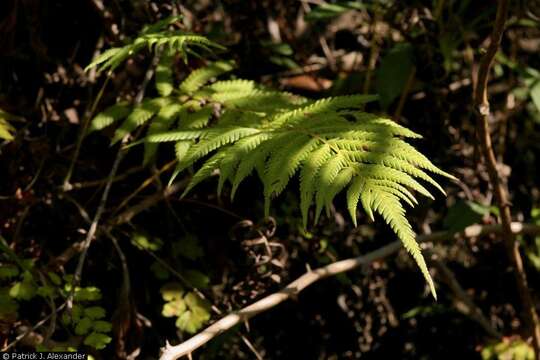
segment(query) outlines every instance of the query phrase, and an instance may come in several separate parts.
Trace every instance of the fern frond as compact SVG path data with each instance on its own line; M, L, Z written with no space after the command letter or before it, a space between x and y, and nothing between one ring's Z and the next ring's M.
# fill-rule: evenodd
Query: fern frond
M224 152L220 152L215 154L209 159L201 167L194 175L182 195L182 197L192 190L195 186L204 180L212 176L212 175L219 167L219 165L224 156ZM172 177L170 183L172 182L178 173L175 170L175 174Z
M241 160L242 160L254 149L263 142L269 139L271 135L268 133L260 133L240 140L222 152L224 156L219 167L220 169L220 176L217 193L221 194L224 183L228 180L233 182L233 176Z
M176 158L180 161L186 160L185 159L187 154L193 143L190 141L185 140L183 141L178 141L175 145L175 152Z
M148 135L144 140L144 141L152 143L170 142L174 142L182 140L193 140L202 137L210 131L206 130L179 130L177 131L171 131Z
M206 127L208 124L212 115L213 109L208 106L199 109L195 111L191 111L187 108L185 108L180 115L179 129L198 129Z
M117 129L111 142L113 144L123 139L127 135L137 128L145 123L149 120L163 107L169 105L169 100L165 98L157 98L155 99L144 100L140 105L136 106L119 128Z
M308 216L308 212L313 200L313 197L317 189L317 179L319 175L320 168L329 160L333 153L331 147L327 144L323 144L320 148L312 152L304 163L300 175L300 205L304 228L307 228Z
M221 132L212 138L202 140L198 143L190 148L186 155L179 164L179 168L183 169L189 166L212 151L228 144L233 143L242 138L259 133L260 129L250 128L232 128L223 132Z
M269 90L251 81L241 80L211 81L234 67L231 62L215 62L190 74L180 85L180 95L175 99L168 84L158 91L165 97L145 101L128 114L131 108L127 103L98 115L94 128L99 129L123 117L128 117L117 131L114 140L119 140L155 116L144 139L145 147L145 163L151 159L160 142L174 142L178 164L170 181L187 168L202 163L184 192L183 197L198 184L219 172L217 190L220 195L227 181L231 183L231 200L235 195L239 186L247 176L256 171L263 184L265 214L269 213L271 200L281 194L296 174L300 177L300 209L304 227L307 226L310 208L314 207L314 221L318 221L322 210L330 211L333 198L346 191L347 208L356 227L359 203L369 218L373 219L375 214L381 215L416 261L435 296L435 289L411 226L407 221L403 203L413 206L417 204L415 193L434 199L427 186L436 188L444 193L444 189L432 178L433 174L455 179L452 175L440 169L406 141L422 137L389 119L363 111L365 104L378 98L371 95L349 95L313 101L287 93ZM140 35L131 45L130 51L140 50L138 46L167 46L185 53L189 50L186 46L196 43L203 48L211 48L209 44L184 34L159 33L155 31ZM101 67L110 67L125 55L122 48L96 59ZM156 84L171 75L164 71L162 75L156 75Z
M115 122L121 120L129 115L133 107L127 102L120 102L109 107L102 112L96 115L92 120L89 127L88 131L89 133L95 131L101 130L111 125Z
M173 70L172 68L175 56L174 52L168 51L162 55L158 64L155 71L155 86L160 96L165 97L169 96L172 92L174 87L173 82Z
M321 168L316 181L315 207L316 205L315 214L315 223L317 223L322 209L326 202L326 191L331 188L336 177L341 170L348 166L346 157L341 153L337 153L332 156Z
M278 110L282 112L286 110L294 108L302 100L290 94L278 92L257 90L253 90L248 93L244 94L236 92L212 94L212 100L221 103L230 108L239 108L245 111L261 112L266 113Z
M145 28L140 32L138 37L131 42L123 46L109 49L99 56L86 67L85 71L95 67L100 71L108 70L112 71L122 64L126 59L135 55L145 49L153 50L158 47L163 49L165 52L180 53L185 60L187 53L196 55L195 48L199 48L209 52L219 49L225 49L220 45L215 43L203 36L172 30L168 30L167 27L179 19L171 17Z
M147 136L158 134L167 131L184 107L183 105L179 104L171 104L160 109L155 118L151 123L148 129ZM143 164L147 164L153 159L158 147L158 143L154 143L146 141L145 143L145 147Z
M422 254L420 247L415 238L416 236L405 216L405 212L400 203L399 198L394 195L387 192L381 191L375 187L370 186L369 181L361 193L362 203L365 210L371 213L374 211L381 215L397 235L402 242L404 246L411 255L419 267L427 283L434 298L437 298L435 287Z
M180 91L185 92L183 93L191 94L198 90L202 86L212 79L227 72L231 71L234 67L234 63L229 61L217 61L197 70L193 71L180 85Z
M258 85L256 82L248 80L232 80L218 81L212 84L205 87L205 90L210 90L212 94L226 94L230 93L241 94L248 94L253 91L258 90L263 90L262 86Z

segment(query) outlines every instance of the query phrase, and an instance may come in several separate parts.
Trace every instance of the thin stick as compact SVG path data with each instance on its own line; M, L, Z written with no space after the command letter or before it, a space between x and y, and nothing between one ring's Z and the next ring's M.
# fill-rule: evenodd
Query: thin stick
M91 118L95 111L104 93L104 91L111 77L111 73L108 74L93 103L84 116L83 125L80 132L72 159L63 183L63 189L66 191L71 190L72 187L70 183L71 177L73 173L80 151L84 138L86 137Z
M465 315L469 316L473 320L481 326L487 334L496 339L501 339L503 335L495 329L484 315L480 309L473 301L471 298L458 282L454 274L446 265L442 260L435 260L433 262L442 275L441 278L454 293L456 299L454 303L456 308Z
M98 227L102 215L105 210L106 205L112 184L118 170L120 164L127 152L122 149L122 146L118 151L108 177L108 179L95 215L85 238L82 253L81 252L72 283L72 288L68 297L67 300L68 309L71 309L74 295L75 287L79 285L81 278L82 272L87 254ZM159 50L154 56L151 66L148 69L142 82L141 87L135 99L135 104L140 104L144 97L146 88L154 73L154 69L157 65L159 61ZM130 135L126 135L122 140L121 145L125 145L128 141Z
M55 309L55 311L48 315L26 331L16 337L15 340L10 343L1 349L2 352L6 352L13 347L20 341L43 325L52 317L54 312L54 316L66 306L66 302L65 302Z
M361 266L365 266L389 256L402 248L401 241L395 241L372 252L362 256L335 262L315 270L309 271L295 280L278 292L271 294L252 304L238 311L229 314L181 344L172 347L168 342L162 352L160 360L175 360L183 356L188 355L215 337L237 325L244 322L257 315L274 307L288 299L296 297L300 292L314 283L322 279L355 269ZM417 241L421 242L432 241L439 241L464 237L475 237L493 233L500 233L504 230L501 225L489 225L483 226L478 224L470 226L458 233L444 232L436 232L432 234L417 237ZM510 230L515 233L530 234L540 234L540 226L513 222Z
M516 240L511 229L511 213L507 187L498 171L496 157L493 150L489 126L490 106L487 93L489 73L495 56L499 48L504 30L508 12L509 0L499 0L496 17L490 40L490 44L480 62L476 84L476 88L474 101L477 113L477 132L488 171L490 185L494 192L498 203L503 230L503 240L511 265L514 269L515 280L524 312L523 319L531 332L533 346L535 353L535 358L540 359L540 321L529 289L527 277L519 249L519 244Z

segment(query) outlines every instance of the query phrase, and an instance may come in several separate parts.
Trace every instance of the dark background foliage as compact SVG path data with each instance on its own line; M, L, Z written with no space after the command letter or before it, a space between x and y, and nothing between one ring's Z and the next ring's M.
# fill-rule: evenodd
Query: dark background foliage
M368 110L386 114L425 137L414 144L440 167L456 175L462 183L444 183L448 197L422 203L408 214L418 234L442 230L457 231L472 223L495 224L497 212L476 141L472 103L473 77L495 14L495 1L343 1L325 6L323 1L248 0L196 1L5 0L0 3L0 109L23 118L13 123L17 131L14 141L0 143L0 232L19 257L33 260L37 269L73 274L77 255L58 265L58 257L74 243L82 240L88 225L81 211L95 212L116 149L109 146L110 132L94 133L85 139L73 175L74 190L61 188L84 120L106 76L82 70L96 55L135 36L142 27L172 14L183 14L185 29L205 35L228 48L216 57L235 59L238 66L234 75L314 98L351 93L381 93L381 101ZM226 314L276 290L311 268L337 260L366 253L394 240L395 236L382 222L371 223L363 214L356 229L349 221L343 199L338 197L332 215L304 232L301 228L299 206L294 185L273 204L275 227L263 219L262 186L252 178L241 189L235 203L215 195L216 181L207 181L185 199L174 196L140 213L128 222L114 227L128 266L131 288L128 296L121 291L124 271L112 242L100 233L89 251L82 284L99 287L103 295L102 303L113 326L112 341L103 351L90 350L96 358L125 358L125 352L140 351L140 359L154 359L166 339L176 342L190 335L175 328L174 321L161 316L163 302L159 290L168 280L156 274L156 258L182 274L195 270L200 278L195 280L208 299ZM472 318L460 311L459 302L436 266L431 263L440 298L436 303L429 295L420 273L404 252L388 259L314 285L297 298L250 320L249 333L243 326L221 336L196 354L205 359L247 359L256 357L240 336L246 336L260 355L269 359L454 359L481 359L481 350L494 342ZM515 220L538 223L534 210L539 208L540 87L529 69L540 69L539 7L536 1L512 3L511 16L490 84L494 146L509 184ZM429 245L487 317L492 327L513 340L525 335L517 295L500 237L487 237L450 240ZM171 159L164 150L152 167L141 168L141 150L135 147L121 164L120 179L114 183L103 221L108 224L119 214L118 205ZM143 52L116 70L98 106L98 111L120 99L134 99L152 57ZM22 301L15 317L0 318L0 347L11 343L24 326L31 326L51 312L45 300ZM538 239L522 237L532 289L537 290L540 278ZM267 255L263 246L247 246L245 240L255 238L258 231L271 234L273 265L257 265L258 256ZM126 210L161 191L170 175L166 172L127 204ZM142 251L130 241L137 234L163 244L160 250ZM196 58L176 66L178 79L205 62ZM51 338L60 343L71 338L70 330L59 325ZM29 340L17 344L21 349L37 345Z

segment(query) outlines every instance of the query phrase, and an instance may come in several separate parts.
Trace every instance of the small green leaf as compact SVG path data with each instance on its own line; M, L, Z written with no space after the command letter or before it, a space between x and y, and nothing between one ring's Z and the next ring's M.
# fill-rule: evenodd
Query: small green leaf
M456 204L450 207L446 216L443 222L444 226L450 231L455 232L461 231L470 225L480 222L484 216L488 215L490 211L489 208L477 203L470 201L465 201L459 200Z
M184 292L184 291L181 285L177 283L166 283L160 290L162 297L165 301L172 301L176 300L181 299Z
M93 306L84 309L84 315L89 318L94 320L103 318L107 315L105 309L99 306Z
M88 318L89 317L85 317L81 319L80 319L75 328L75 333L78 335L84 335L88 333L92 327L92 319Z
M91 334L86 337L83 343L88 346L90 346L98 350L102 350L103 349L111 342L112 338L102 333L96 332L92 332Z
M410 75L414 65L413 56L413 49L410 43L399 43L390 50L382 59L380 67L377 72L376 87L378 95L379 94L382 107L386 109L396 98L400 96Z
M132 236L131 240L132 244L136 246L137 248L145 250L156 251L162 248L163 243L159 238L155 238L151 239L147 235L139 233L136 233Z
M13 285L9 291L9 295L13 298L20 300L29 300L33 298L36 294L36 288L31 281L23 280L24 281L17 282Z
M57 296L56 289L55 287L51 286L42 286L37 289L37 295L38 295L45 298L54 298Z
M95 332L107 333L111 331L112 329L112 325L110 322L101 320L98 320L94 322L92 326Z
M74 300L77 301L95 301L100 300L102 296L101 293L100 289L99 289L95 287L87 287L83 288L77 288L75 289Z
M62 282L61 278L56 274L52 272L48 272L48 276L52 283L57 286L60 286Z
M532 347L524 341L520 339L511 339L505 338L500 342L492 344L487 346L481 351L481 355L483 360L507 359L512 360L535 360L534 351Z
M15 277L19 275L19 271L17 267L13 265L4 265L0 266L0 279L9 279Z
M185 301L182 299L177 299L164 304L162 311L162 315L165 317L177 317L184 313L186 311L187 307Z

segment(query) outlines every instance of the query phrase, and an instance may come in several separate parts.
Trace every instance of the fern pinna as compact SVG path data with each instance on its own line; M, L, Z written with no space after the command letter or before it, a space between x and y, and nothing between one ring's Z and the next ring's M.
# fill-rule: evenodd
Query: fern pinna
M125 118L116 131L113 141L118 141L135 129L151 120L146 134L141 141L145 146L144 162L151 161L159 143L174 142L178 164L171 181L181 172L193 166L197 169L184 193L184 197L194 186L219 171L218 194L227 182L232 186L231 195L232 199L242 181L255 171L264 184L265 214L269 213L271 200L284 190L292 177L299 173L300 181L300 205L304 226L307 226L309 210L314 206L314 219L317 223L323 208L328 212L334 198L342 191L346 192L347 205L354 225L358 203L372 220L376 212L389 224L419 266L434 296L436 292L414 232L406 217L403 202L411 206L418 203L412 191L434 198L423 184L427 183L445 193L429 173L454 178L440 169L403 139L422 137L387 118L362 111L366 103L375 100L376 96L368 95L341 96L314 101L285 92L274 91L247 80L211 81L234 68L230 62L217 61L193 72L178 86L173 86L170 76L156 76L156 87L161 97L146 100L134 107L122 102L107 109L93 120L91 129L97 130ZM171 56L166 56L164 61L170 62Z

